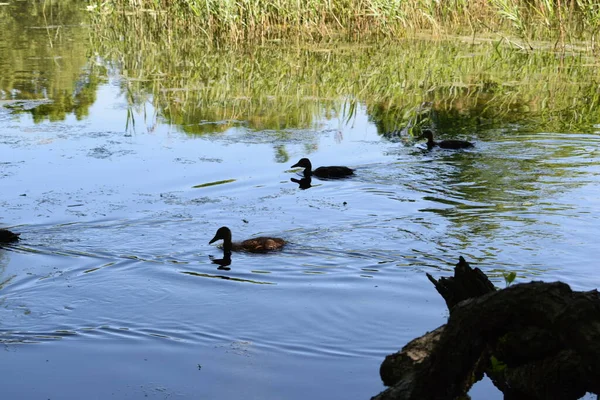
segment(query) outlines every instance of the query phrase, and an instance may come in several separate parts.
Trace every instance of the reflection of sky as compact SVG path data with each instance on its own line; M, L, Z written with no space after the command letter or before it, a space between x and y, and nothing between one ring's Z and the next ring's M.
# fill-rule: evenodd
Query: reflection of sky
M201 362L184 355L179 362L206 363L216 369L205 376L218 380L235 361L218 361L222 343L252 342L259 372L287 380L291 373L280 365L302 357L292 374L311 380L316 369L329 379L347 379L339 370L341 363L359 376L348 390L370 396L382 388L376 372L383 356L415 337L443 323L447 314L443 302L424 277L424 271L447 276L460 254L491 275L496 285L503 287L502 270L517 270L517 282L534 279L566 281L576 289L588 290L600 284L594 269L600 251L590 238L598 235L598 190L593 181L600 171L595 152L544 151L548 149L592 148L597 137L554 134L514 137L511 143L486 139L485 132L472 132L478 147L468 152L426 151L381 138L361 106L347 124L343 116L322 121L315 129L290 132L254 132L240 127L212 135L188 136L175 127L155 122L151 106L135 111L135 129L126 129L128 107L117 85L102 85L88 117L78 122L73 116L62 122L34 124L26 113L0 119L0 149L5 159L0 166L2 225L16 225L23 234L22 248L0 258L0 282L9 281L3 291L6 300L0 314L5 329L23 330L26 337L53 335L58 328L74 332L73 336L99 337L115 346L123 337L134 338L149 354L172 357L179 342L192 343L207 355ZM262 234L282 236L291 243L279 254L264 256L233 253L231 271L218 271L207 256L221 257L221 250L207 243L221 224L231 226L235 240ZM297 176L289 167L307 155L315 166L341 164L356 168L356 177L339 181L312 180L313 187L302 191L288 179ZM69 353L74 365L84 356L106 366L114 362L114 358L103 359L94 348L78 347ZM196 390L173 374L161 379L189 394ZM205 389L218 397L223 393L212 383ZM192 186L225 180L232 182L198 188ZM522 186L512 194L502 193L514 183ZM281 146L290 158L278 163ZM158 346L153 333L168 338ZM315 370L301 366L317 359ZM30 317L24 320L11 318L26 312ZM145 372L132 377L146 383ZM44 357L56 355L50 346ZM27 357L12 362L31 363ZM155 365L150 373L163 371ZM246 381L232 377L239 385Z
M593 153L576 149L591 147L594 138L583 135L523 136L524 143L514 134L511 141L490 142L480 132L476 149L468 152L425 151L381 138L361 106L348 121L345 116L316 122L316 129L279 132L232 128L225 132L198 136L182 134L177 127L161 124L149 102L144 109L133 110L133 123L126 130L128 109L115 78L109 84L101 85L88 117L79 122L71 115L63 122L34 124L27 113L2 120L4 155L3 186L11 197L2 196L11 213L4 216L7 224L34 224L42 218L45 223L83 219L151 218L152 213L173 212L174 205L186 213L210 212L213 217L203 215L212 230L218 221L234 224L243 219L253 219L254 226L242 224L233 228L245 235L315 229L345 232L337 240L332 233L325 234L327 246L344 246L342 237L366 249L399 250L398 256L437 257L438 251L451 261L459 252L488 262L490 267L506 265L543 268L560 258L561 264L584 263L597 251L590 248L586 256L571 257L572 246L586 246L586 237L595 231L585 213L593 216L597 204L586 200L595 192L590 180L598 171L598 161ZM289 168L301 157L310 157L314 165L346 165L357 169L356 178L337 182L313 180L313 188L299 195L289 178L297 176ZM192 186L227 180L232 182L192 190ZM273 212L280 221L273 227ZM553 256L540 258L544 252ZM553 246L558 241L566 246Z
M105 202L118 202L123 214L129 215L138 211L132 196L190 189L194 185L235 178L236 182L224 189L238 185L238 191L243 192L249 187L287 180L294 175L285 171L300 158L306 156L312 157L314 165L345 164L352 166L376 161L381 158L382 143L373 126L368 123L364 112L358 112L348 125L336 119L323 122L319 130L298 132L282 137L275 132L256 132L233 128L224 133L199 137L189 136L179 132L175 127L155 123L151 104L134 113L135 129L131 123L126 130L127 106L116 85L110 84L99 87L97 100L84 120L78 122L72 115L62 122L34 124L29 114L18 114L3 128L7 166L3 183L8 193L28 195L18 199L22 206L14 208L11 223L30 222L30 206L45 210L50 218L57 218L64 213L66 203L91 203L100 209L97 214L107 214ZM283 163L277 163L275 154L277 146L283 146L290 158ZM215 186L215 195L223 189ZM37 195L45 198L36 200ZM144 112L148 119L144 122Z

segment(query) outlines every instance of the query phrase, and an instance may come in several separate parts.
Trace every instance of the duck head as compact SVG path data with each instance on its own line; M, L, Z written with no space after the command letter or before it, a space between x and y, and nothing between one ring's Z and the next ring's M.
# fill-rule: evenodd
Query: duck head
M427 129L425 129L424 131L423 129L421 136L417 139L428 139L428 141L433 141L433 133L431 130Z
M295 164L290 167L292 168L299 167L306 168L309 170L313 169L312 168L312 165L309 159L307 158L302 158Z
M15 242L19 240L20 233L14 233L9 230L4 229L0 229L0 243L8 243Z
M222 240L231 242L231 232L229 228L225 227L220 227L217 231L215 235L209 242L209 244L211 244L218 240Z

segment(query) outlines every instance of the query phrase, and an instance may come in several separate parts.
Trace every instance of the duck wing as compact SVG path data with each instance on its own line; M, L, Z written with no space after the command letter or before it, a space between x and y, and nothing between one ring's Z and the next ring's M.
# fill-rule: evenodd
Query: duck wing
M271 251L278 250L282 248L286 242L282 239L278 238L264 237L258 237L256 238L249 239L239 243L233 244L234 250L246 251L256 253L263 253Z

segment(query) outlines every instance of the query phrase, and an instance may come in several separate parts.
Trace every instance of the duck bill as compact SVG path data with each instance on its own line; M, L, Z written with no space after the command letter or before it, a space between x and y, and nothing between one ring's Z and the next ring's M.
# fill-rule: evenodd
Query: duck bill
M297 163L293 165L289 168L292 168L299 167L299 163Z
M220 239L216 234L215 237L212 238L209 242L209 244L211 244Z

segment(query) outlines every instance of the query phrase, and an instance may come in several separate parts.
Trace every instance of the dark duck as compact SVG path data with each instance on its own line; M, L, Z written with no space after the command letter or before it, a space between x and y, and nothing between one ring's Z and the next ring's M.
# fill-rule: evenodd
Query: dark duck
M429 150L436 146L445 149L459 149L470 148L474 146L474 144L470 142L461 140L443 140L438 142L433 139L433 133L430 129L425 129L419 139L427 138L427 147Z
M255 253L264 253L281 249L286 242L282 239L269 237L258 237L242 241L243 242L232 242L232 235L230 229L226 227L220 227L217 231L214 237L210 240L209 244L211 244L218 240L223 240L223 250L226 258L228 254L230 255L232 251L243 251Z
M354 171L350 168L343 166L332 166L320 167L312 171L312 164L308 158L302 158L295 164L290 168L301 167L305 168L304 173L305 177L315 176L319 178L326 178L330 179L347 177L353 175Z
M4 229L0 229L0 244L10 243L15 242L19 240L19 235L21 234L11 232L10 230Z

